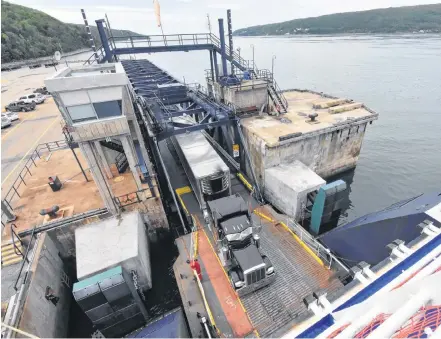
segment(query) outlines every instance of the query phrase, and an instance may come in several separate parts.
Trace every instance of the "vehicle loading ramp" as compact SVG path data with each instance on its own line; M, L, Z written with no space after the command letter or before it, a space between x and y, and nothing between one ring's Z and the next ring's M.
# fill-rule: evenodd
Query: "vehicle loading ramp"
M319 263L291 233L279 223L272 222L253 214L254 222L262 225L261 240L261 248L263 253L269 257L276 271L276 280L271 284L259 290L240 298L235 294L237 303L225 293L231 290L231 285L215 252L215 241L209 228L205 225L198 225L204 227L199 232L199 240L206 234L208 241L204 244L214 246L204 251L199 248L199 257L201 261L204 289L215 293L206 293L211 296L209 303L220 328L224 327L225 334L229 332L224 321L228 323L233 333L243 335L239 329L240 323L230 322L231 315L227 315L224 303L235 304L240 310L243 306L252 326L257 332L260 337L281 336L280 330L295 325L300 316L309 312L302 300L317 291L324 290L329 293L338 289L343 285L333 272ZM190 186L189 182L172 146L162 141L158 144L174 190ZM232 194L239 193L254 211L257 207L262 214L273 220L277 220L277 215L272 214L271 209L260 206L236 175L231 174L231 181ZM180 195L185 211L198 219L201 224L204 220L195 196L192 191ZM215 281L211 282L211 276L216 276Z
M318 290L324 290L328 293L344 286L333 274L334 272L328 269L315 260L289 232L280 223L273 223L254 215L254 222L262 224L261 243L261 251L270 258L277 274L275 282L255 292L241 298L243 304L247 311L253 325L262 337L280 336L280 333L276 334L277 330L290 324L294 326L298 317L308 311L302 299ZM263 207L263 213L270 215Z

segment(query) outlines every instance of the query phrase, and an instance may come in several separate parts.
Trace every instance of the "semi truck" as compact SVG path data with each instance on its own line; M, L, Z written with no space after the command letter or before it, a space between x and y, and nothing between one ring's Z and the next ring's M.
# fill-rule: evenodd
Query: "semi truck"
M232 286L237 292L240 297L261 288L275 281L276 273L270 260L262 251L260 244L260 226L254 224L246 203L240 195L236 194L207 202L208 220L213 227L213 231L216 235L218 247L223 264L228 274Z

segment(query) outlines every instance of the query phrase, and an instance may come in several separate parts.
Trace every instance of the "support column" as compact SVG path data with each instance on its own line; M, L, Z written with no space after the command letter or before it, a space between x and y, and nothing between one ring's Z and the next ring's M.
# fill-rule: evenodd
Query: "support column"
M219 27L219 35L221 47L222 65L223 76L225 77L228 76L227 64L226 51L225 39L224 28L223 19L221 18L218 19Z
M97 187L104 202L105 206L111 214L115 215L118 213L118 209L115 203L113 194L101 170L97 160L94 152L89 142L83 142L78 144L86 160L91 172L92 176Z
M213 55L215 53L217 53L213 50L211 50L209 51L210 59L211 75L212 82L216 81L215 80L214 67L213 62L214 64Z
M133 120L133 124L138 141L140 145L141 153L144 159L144 162L147 168L148 173L148 177L146 179L151 191L152 195L152 196L156 197L156 193L152 182L152 178L153 178L155 173L154 172L145 143L141 130L135 116L135 119Z
M137 165L137 160L136 154L134 150L134 146L132 140L127 136L125 136L120 138L122 144L124 149L125 154L127 159L135 181L138 190L142 190L142 184L136 167Z
M95 141L95 147L97 150L100 160L101 164L103 168L106 173L108 179L112 179L113 177L111 170L106 158L101 144L99 141Z
M227 12L227 24L228 28L229 46L229 54L231 58L231 74L235 75L234 74L234 66L232 61L234 60L234 56L233 39L232 20L231 13L231 9L228 9Z
M218 68L217 53L216 51L213 51L213 58L215 74L215 79L217 83L219 80L219 72Z
M109 43L104 27L104 19L100 19L95 21L100 38L102 46L104 50L104 59L101 61L106 62L104 61L111 62L113 58L113 57L109 44Z

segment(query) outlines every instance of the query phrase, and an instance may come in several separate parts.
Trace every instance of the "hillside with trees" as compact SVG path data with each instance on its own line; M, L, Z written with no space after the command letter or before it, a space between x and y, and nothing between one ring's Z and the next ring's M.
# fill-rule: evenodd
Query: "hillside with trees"
M3 1L1 2L1 46L2 50L1 55L1 62L3 63L36 58L53 55L55 51L60 50L64 52L68 52L90 47L90 43L84 25L68 24L62 22L40 11ZM129 31L111 29L114 36L131 35L138 35ZM91 31L94 36L96 44L100 44L96 27L91 26Z
M289 21L271 24L255 26L236 30L234 34L238 36L290 35L291 34L358 34L362 33L369 34L412 33L437 33L441 32L441 4L412 6L370 10L365 11L334 14L302 19L297 19Z

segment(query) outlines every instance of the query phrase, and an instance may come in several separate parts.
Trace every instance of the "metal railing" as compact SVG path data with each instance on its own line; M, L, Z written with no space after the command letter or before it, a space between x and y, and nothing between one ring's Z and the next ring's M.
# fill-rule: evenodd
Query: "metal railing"
M116 156L115 160L115 164L118 170L122 170L125 165L128 164L128 161L126 156L125 153L120 153Z
M29 243L27 247L24 255L22 254L24 260L23 260L15 282L14 287L15 291L19 290L18 289L17 286L21 277L26 262L30 263L28 257L30 249L31 249L34 238L36 238L35 233L35 232L37 225L35 225L32 230L31 237L30 235ZM24 282L26 281L27 275L27 273L24 278ZM23 245L22 241L20 240L20 241L22 243L22 247ZM12 225L11 228L12 230ZM14 237L13 240L14 242Z
M84 61L83 65L89 65L94 64L97 60L95 59L101 60L104 54L104 50L103 50L102 46L101 46L96 49L96 53L95 50L88 59ZM97 54L97 58L95 57L95 53ZM80 62L82 62L81 60Z
M109 42L114 44L115 48L133 47L131 48L140 47L152 47L175 46L210 44L212 44L211 39L210 33L197 33L193 34L176 34L166 35L136 36L117 37L109 38Z
M133 36L109 37L109 43L117 48L132 47L132 48L141 47L185 46L186 45L213 45L217 50L221 49L220 39L212 33L196 33L192 34L175 34L167 35ZM244 68L258 71L257 68L253 61L246 60L235 51L231 56L228 52L229 50L229 46L226 42L225 46L228 60L233 60Z
M287 225L300 239L303 242L325 263L329 269L334 265L337 269L342 270L349 272L349 269L333 254L317 240L297 223L291 219L286 220Z
M119 208L124 209L124 207L126 207L134 204L139 203L147 199L154 198L154 195L148 196L145 194L151 194L151 189L149 188L145 188L147 189L144 189L128 193L114 198L115 202ZM155 186L156 185L154 185L153 190Z
M16 178L9 189L3 189L7 192L2 198L2 199L10 210L13 211L12 202L16 197L20 198L21 196L20 190L23 186L27 186L25 179L29 176L32 176L31 168L37 167L35 160L41 158L43 154L48 153L61 149L65 149L69 147L66 140L58 140L58 141L43 143L38 145L31 154L26 162L18 173ZM4 228L5 224L3 220L5 220L4 217L5 214L2 210L1 217L2 227Z
M17 227L15 223L12 223L10 229L11 227L11 235L14 252L17 256L22 256L22 258L27 260L28 261L27 259L20 249L16 244L16 243L18 240L23 248L24 245L22 241L18 235L14 230L14 228L18 228Z
M250 80L262 80L266 82L268 86L268 90L272 92L272 94L277 95L277 97L281 102L282 105L285 110L288 108L288 102L279 86L275 80L272 73L268 69L263 69L250 72L240 71L236 71L234 75L240 80L237 84L228 85L229 88L235 88L238 90L243 90L255 88L255 84L249 83L243 84L242 80L252 79ZM205 69L205 77L208 83L212 78L212 74L211 69Z

